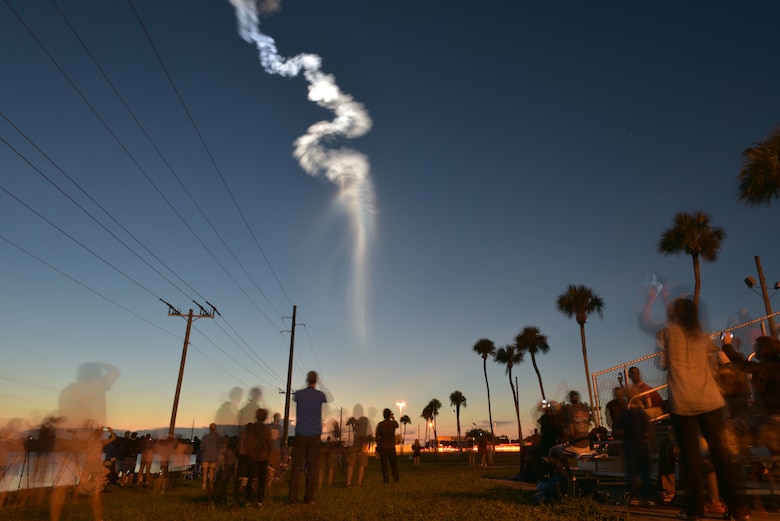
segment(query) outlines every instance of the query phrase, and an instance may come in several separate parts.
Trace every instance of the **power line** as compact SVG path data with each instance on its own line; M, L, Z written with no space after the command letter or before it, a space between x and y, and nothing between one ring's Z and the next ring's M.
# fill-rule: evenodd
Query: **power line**
M44 44L8 1L5 2L19 21L71 87L78 95L108 133L138 170L151 185L162 199L207 252L215 262L235 285L269 322L276 327L270 319L237 281L181 214L150 176L94 107L87 98L48 50Z
M248 231L283 293L291 306L292 302L280 280L276 274L271 264L236 199L225 179L212 153L206 143L203 137L175 83L140 16L135 7L132 0L128 0L139 24L142 29L170 84L202 145L241 218ZM278 310L276 314L281 316Z

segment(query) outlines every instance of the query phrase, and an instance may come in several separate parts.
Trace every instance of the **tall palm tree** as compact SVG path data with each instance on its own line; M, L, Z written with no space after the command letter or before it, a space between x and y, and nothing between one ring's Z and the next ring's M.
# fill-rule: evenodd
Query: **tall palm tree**
M429 404L424 407L422 411L421 416L425 421L426 429L426 439L428 436L428 427L433 425L433 414L431 408Z
M744 164L738 175L738 202L747 204L751 206L769 206L773 199L780 199L780 126L771 131L767 139L745 149L742 153Z
M519 398L512 377L512 369L514 365L520 364L523 360L524 353L518 350L515 346L510 344L497 349L494 355L495 362L506 365L505 371L508 376L513 398L517 421L520 444L522 445L522 430L520 417Z
M450 395L450 400L451 406L455 406L456 414L457 437L459 452L462 452L461 439L460 416L460 409L461 407L465 408L467 405L467 398L458 390L454 390Z
M528 352L531 356L531 360L539 382L542 399L546 400L545 392L543 386L541 375L536 360L536 354L549 352L549 346L546 335L542 334L539 328L535 326L526 326L515 336L515 345L518 350L522 352Z
M488 357L494 356L496 349L493 341L485 338L483 338L474 343L473 350L481 356L483 360L483 369L487 392L489 415L491 438L492 442L495 443L495 439L493 423L489 384L486 368L486 362Z
M583 285L569 285L564 293L558 296L556 303L557 310L569 318L574 318L579 325L580 329L583 359L589 396L589 404L591 411L594 406L594 402L588 361L585 330L585 325L589 315L596 313L602 318L605 304L602 298L589 288Z
M438 451L439 443L438 445L437 424L437 417L442 406L441 402L437 398L432 398L426 407L428 409L432 423L433 432L434 436L434 441L435 453L437 459L438 457Z
M403 454L403 449L405 442L405 437L407 426L407 425L411 424L411 420L409 416L408 415L404 415L400 417L400 422L403 426L403 431L401 447L401 454Z
M712 225L709 215L701 211L697 211L692 214L681 212L676 213L673 219L674 226L664 231L657 244L658 253L666 256L684 253L692 257L695 280L694 297L695 306L698 310L701 283L700 276L700 258L708 262L715 262L720 252L722 243L726 236L725 231L720 227Z

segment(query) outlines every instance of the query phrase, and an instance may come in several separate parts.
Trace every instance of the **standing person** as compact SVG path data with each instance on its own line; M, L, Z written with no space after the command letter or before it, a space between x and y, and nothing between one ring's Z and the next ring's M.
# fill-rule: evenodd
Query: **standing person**
M628 402L625 388L622 386L613 387L613 399L608 402L605 408L607 423L611 428L612 439L622 441L625 436L625 425L623 421L625 415L627 411L627 404ZM615 447L620 447L618 443Z
M174 450L175 439L173 435L168 434L166 437L158 440L155 444L155 452L158 454L160 462L160 475L156 479L154 483L154 494L165 494L169 485L170 462L172 454Z
M278 473L280 471L281 457L281 444L283 433L283 428L281 424L281 413L275 413L273 417L273 421L267 425L270 432L272 442L271 451L269 457L269 464L274 474Z
M270 432L264 423L268 414L267 409L261 408L256 411L256 422L248 425L245 433L247 437L246 444L248 460L247 473L248 477L245 496L245 505L262 506L265 497L268 467L268 461L272 444Z
M654 391L640 398L637 398L648 419L653 419L663 414L663 399L657 391ZM633 397L644 392L651 391L653 388L643 380L639 369L635 366L628 369L628 376L631 384L627 392Z
M480 457L480 461L479 466L483 467L487 467L487 462L488 444L486 436L484 434L480 436L478 443L478 453Z
M94 521L103 521L103 508L102 493L107 483L108 468L104 465L103 456L104 449L106 445L116 440L116 436L112 428L106 428L109 433L109 438L103 438L104 428L98 428L92 430L86 442L84 462L76 492L87 494ZM61 516L65 499L66 487L53 487L51 496L50 517L51 521L59 521Z
M421 445L419 439L415 439L415 440L412 446L413 454L413 465L416 469L420 467L420 463Z
M623 457L625 474L630 496L630 504L636 506L655 506L652 496L650 460L648 438L648 419L641 405L635 401L622 415L620 428L622 428L624 435L624 447Z
M249 486L250 464L249 455L251 448L252 439L250 437L252 424L247 422L242 428L237 444L237 458L236 479L234 487L234 501L238 502L242 492L246 495L245 487Z
M301 471L305 462L307 466L306 482L304 496L304 503L309 504L314 504L314 496L319 473L319 463L321 447L322 417L322 405L327 402L326 394L317 389L318 374L314 371L309 371L306 379L307 387L296 392L293 398L296 403L296 429L292 452L292 464L289 488L289 502L295 504L298 500L299 486Z
M721 495L727 506L730 514L738 521L748 521L750 517L744 497L737 494L740 469L730 457L722 440L721 426L725 418L725 401L716 382L714 365L718 349L700 327L696 306L692 300L678 297L667 308L667 326L657 334L658 343L663 349L663 364L668 373L668 387L672 426L679 445L681 463L686 472L684 486L686 502L686 509L677 516L681 519L703 518L705 514L702 487L701 458L698 437L699 430L708 444ZM731 334L727 333L724 342L731 343Z
M389 483L388 464L389 463L393 477L394 482L399 482L399 477L396 452L395 447L395 431L399 425L395 420L392 411L388 408L383 409L383 416L384 420L377 425L375 436L378 451L380 456L380 460L383 478L383 483Z
M137 481L139 485L143 484L148 487L151 477L151 467L153 462L155 441L152 438L150 433L147 433L141 440L140 446L141 452L141 462L138 474Z
M217 424L212 422L209 426L209 433L205 435L201 441L200 447L202 452L201 459L202 489L210 496L214 493L214 483L218 458L220 453L221 437L217 430Z
M140 444L137 436L137 432L125 432L125 437L123 441L122 453L123 461L122 465L123 469L120 486L132 486L134 474L136 468Z
M354 421L353 426L354 436L353 443L348 452L347 459L346 487L351 486L355 468L358 468L357 477L357 485L362 485L365 473L369 463L369 445L371 432L369 419L363 413L363 406L360 404L356 404L353 410L355 415L350 419Z

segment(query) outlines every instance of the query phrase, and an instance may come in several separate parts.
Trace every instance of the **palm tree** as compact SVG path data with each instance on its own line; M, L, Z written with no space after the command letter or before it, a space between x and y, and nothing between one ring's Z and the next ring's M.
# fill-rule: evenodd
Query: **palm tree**
M467 399L459 390L455 390L450 394L450 398L451 406L455 406L456 414L457 436L459 452L462 452L461 439L460 416L460 407L467 407Z
M564 293L558 296L556 303L557 310L569 318L574 318L579 325L580 329L583 357L589 396L589 401L591 412L594 405L593 394L590 375L587 352L585 330L585 324L589 315L597 313L601 319L603 316L603 309L605 305L603 299L589 288L583 285L569 285Z
M780 197L780 126L771 131L767 140L756 143L751 147L745 149L742 153L744 164L738 175L738 202L747 204L751 206L769 206L772 200Z
M422 411L421 416L425 421L426 429L426 439L428 436L428 427L433 425L433 415L429 404L424 407Z
M673 219L674 226L664 231L657 244L658 253L666 256L671 255L678 255L683 252L692 257L695 280L694 297L694 306L698 309L701 282L699 260L700 258L708 262L715 262L720 252L722 243L726 236L725 232L721 227L713 226L708 215L699 210L692 214L681 212L676 213Z
M411 420L409 416L408 415L404 415L399 419L400 423L404 426L403 429L402 441L401 446L401 454L403 454L403 449L405 442L405 437L407 425L411 424Z
M437 417L442 406L441 402L437 399L433 398L423 410L424 414L425 414L427 410L428 416L428 421L431 421L433 430L434 438L435 455L438 459L438 447L437 424L436 417Z
M542 399L546 401L541 375L535 357L537 353L546 353L550 350L546 335L542 334L539 328L534 326L526 326L518 334L515 338L515 347L521 352L528 352L531 356L531 360L539 382Z
M495 440L495 436L493 430L492 412L490 394L488 378L486 368L486 361L489 356L494 356L496 349L493 341L485 338L483 338L474 343L473 350L481 356L483 360L483 370L486 384L488 401L491 440Z
M348 445L351 445L351 439L354 438L354 430L357 423L357 419L355 417L351 417L346 421L346 425L351 428L350 429L350 436L348 436Z
M505 371L508 376L513 398L517 421L520 442L522 447L522 432L519 408L519 399L512 377L512 369L514 365L520 364L523 360L524 353L520 351L513 345L507 345L497 349L494 355L494 360L498 363L506 365Z

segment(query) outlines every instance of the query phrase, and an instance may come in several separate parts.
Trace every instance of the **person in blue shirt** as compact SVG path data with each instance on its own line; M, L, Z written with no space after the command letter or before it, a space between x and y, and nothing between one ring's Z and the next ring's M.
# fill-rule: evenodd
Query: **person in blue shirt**
M304 504L314 504L314 495L317 484L321 446L322 420L322 405L327 402L325 393L317 389L318 374L314 371L309 371L306 379L307 387L296 391L294 398L296 405L296 423L295 436L292 449L292 460L291 475L289 485L289 502L295 504L298 500L300 476L305 462L307 466L306 481L304 496Z

